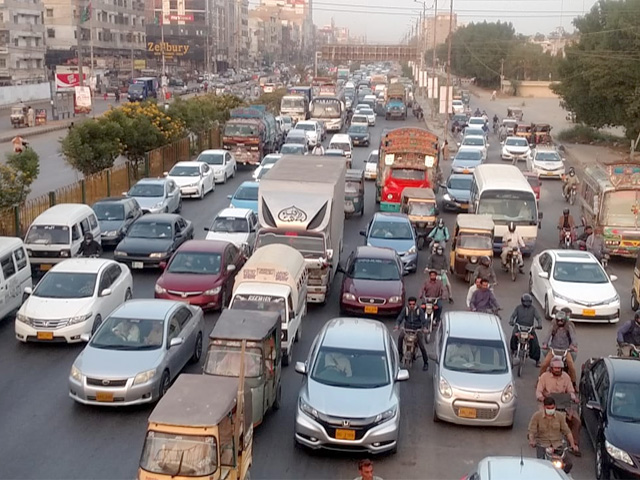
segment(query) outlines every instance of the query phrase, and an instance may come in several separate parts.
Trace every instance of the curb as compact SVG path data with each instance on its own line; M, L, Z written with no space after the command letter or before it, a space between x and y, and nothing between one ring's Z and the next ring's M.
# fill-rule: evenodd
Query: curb
M68 128L72 122L70 120L68 123L57 125L46 126L39 130L32 132L27 135L24 135L24 137L32 137L56 131L63 130ZM0 133L0 143L10 142L16 135L20 134L20 131L16 129L16 132L11 134L5 133Z

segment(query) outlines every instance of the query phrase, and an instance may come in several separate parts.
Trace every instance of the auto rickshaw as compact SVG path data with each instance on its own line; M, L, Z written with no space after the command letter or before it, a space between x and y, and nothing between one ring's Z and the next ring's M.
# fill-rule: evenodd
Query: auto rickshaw
M364 186L365 182L364 175L364 170L356 169L348 169L345 176L345 198L344 209L346 217L358 213L361 217L364 213Z
M637 311L640 306L640 252L639 250L636 260L633 272L633 276L631 298L631 307L633 311Z
M552 145L552 138L550 133L552 128L550 124L544 123L535 123L532 125L532 129L533 143L536 145Z
M183 373L157 404L150 416L137 476L139 480L179 479L236 480L249 479L252 460L253 434L251 396L244 388L238 378L212 377Z
M531 144L533 140L532 126L531 124L521 123L517 123L514 135L520 137L526 138L529 143Z
M408 216L411 223L414 228L417 239L417 248L421 250L424 246L429 234L434 227L439 213L435 194L431 188L413 188L409 187L402 190L400 211Z
M470 102L470 95L469 91L465 90L461 90L460 95L462 100L464 104L468 106Z
M451 246L450 259L450 269L452 273L464 278L465 282L469 282L470 278L478 264L481 257L486 256L493 257L493 249L494 223L491 215L459 214L456 220L456 224Z
M507 110L507 117L514 118L518 121L522 121L523 117L523 110L519 107L508 107Z
M21 127L25 127L28 125L27 116L27 111L26 107L18 106L13 106L11 109L11 114L10 116L12 127L16 128Z
M253 407L252 418L254 428L262 422L265 414L272 408L276 410L280 407L281 397L281 314L278 312L229 309L223 311L209 336L210 341L204 364L204 374L223 378L226 377L239 378L242 340L246 342L244 359L245 365L245 385L251 394Z
M514 135L517 124L517 120L513 118L506 118L502 120L502 122L505 127L507 136L511 136ZM502 142L505 139L501 139Z

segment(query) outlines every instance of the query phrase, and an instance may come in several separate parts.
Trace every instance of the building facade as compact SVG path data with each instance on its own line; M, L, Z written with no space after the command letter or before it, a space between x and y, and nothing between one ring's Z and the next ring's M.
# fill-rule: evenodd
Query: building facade
M426 19L424 31L426 35L426 51L434 49L434 27L435 29L435 45L437 46L446 43L449 34L450 24L451 26L451 31L455 32L458 27L457 19L457 15L453 13L453 18L448 14L438 14L436 18L432 17L427 17Z

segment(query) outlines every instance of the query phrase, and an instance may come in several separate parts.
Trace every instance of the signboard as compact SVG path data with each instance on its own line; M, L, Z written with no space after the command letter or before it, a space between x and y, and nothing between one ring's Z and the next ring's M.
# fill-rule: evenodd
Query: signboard
M429 99L434 99L438 97L439 78L437 76L433 77L428 77L427 80L427 95Z
M56 66L55 75L56 91L73 91L75 87L81 86L80 85L78 67L72 66ZM87 74L84 70L83 75L86 84L87 78Z
M447 106L447 86L440 86L439 107L439 114L445 114L450 113L449 111L451 107L450 105L453 98L453 86L448 87L449 89L448 97L449 105Z
M157 56L161 56L164 50L164 56L170 58L176 56L180 57L186 55L190 49L190 45L184 44L180 44L178 45L167 42L161 42L147 41L147 51L152 53Z
M146 68L146 60L142 59L135 59L134 62L134 69L141 70Z
M76 86L75 89L74 110L76 114L86 114L91 112L92 105L91 98L91 91L90 87L86 86Z
M165 16L165 20L171 22L169 21L188 22L193 22L194 20L194 16L190 14L170 14Z

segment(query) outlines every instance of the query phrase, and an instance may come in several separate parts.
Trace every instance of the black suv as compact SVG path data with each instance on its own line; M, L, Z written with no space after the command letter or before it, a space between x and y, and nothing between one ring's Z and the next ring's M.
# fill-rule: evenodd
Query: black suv
M134 198L124 197L108 197L100 200L93 205L93 209L97 216L101 231L101 242L103 246L116 246L124 237L130 225L142 215L142 210L138 203Z

